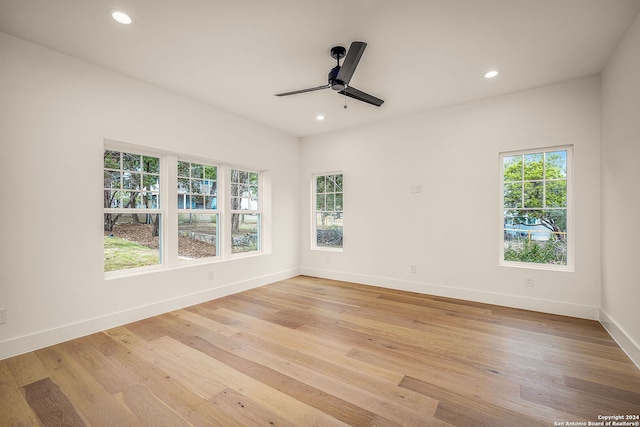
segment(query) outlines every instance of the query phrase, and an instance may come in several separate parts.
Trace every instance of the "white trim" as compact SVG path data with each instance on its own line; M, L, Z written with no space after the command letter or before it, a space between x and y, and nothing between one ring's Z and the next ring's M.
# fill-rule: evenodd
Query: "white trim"
M354 274L309 267L301 267L301 274L316 277L350 282L424 294L484 303L520 309L580 318L592 320L599 320L599 307L526 297L516 295L492 292L481 291L473 289L453 287L428 283L400 280L383 277Z
M0 360L15 356L69 340L95 333L147 318L226 296L275 282L288 279L299 275L300 271L296 268L221 286L186 295L182 295L174 298L105 315L35 333L0 341Z
M627 355L636 366L640 369L640 344L634 341L616 321L612 318L600 307L599 320L605 329L618 345Z

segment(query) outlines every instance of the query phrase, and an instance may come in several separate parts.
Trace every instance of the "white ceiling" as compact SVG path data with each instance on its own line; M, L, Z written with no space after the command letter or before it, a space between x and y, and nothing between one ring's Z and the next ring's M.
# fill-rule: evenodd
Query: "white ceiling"
M226 0L0 0L0 31L97 64L297 136L306 136L330 131L600 73L617 45L640 10L640 0ZM347 47L354 39L369 43L350 84L386 101L380 108L348 98L345 111L344 98L330 89L287 97L274 97L275 93L322 85L335 62L328 54L331 47L339 44ZM133 15L135 23L127 27L112 21L107 11L116 7ZM502 73L494 80L483 79L483 72L496 67ZM315 120L320 112L327 117L322 123Z

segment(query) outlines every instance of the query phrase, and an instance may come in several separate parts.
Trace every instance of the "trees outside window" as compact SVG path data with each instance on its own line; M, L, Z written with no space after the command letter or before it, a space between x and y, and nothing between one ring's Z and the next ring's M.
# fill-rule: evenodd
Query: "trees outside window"
M215 165L202 160L193 161L172 153L149 152L126 144L115 143L103 149L103 190L104 270L107 276L117 276L116 272L141 272L155 267L174 268L184 263L216 261L270 250L268 230L269 218L263 215L262 191L270 195L269 174L236 168L222 164ZM269 200L266 200L266 211L270 209Z
M160 158L136 153L110 150L104 150L104 183L103 187L104 203L104 259L105 271L119 270L161 264L160 240L161 229L160 190Z
M343 246L343 174L327 174L314 176L314 197L315 205L313 221L315 234L314 243L314 249L322 248L341 249Z
M232 169L230 176L231 206L231 252L234 254L248 252L259 251L261 244L261 214L260 191L260 173L244 170Z
M218 187L217 174L219 169L215 166L178 160L177 164L178 222L178 255L181 260L197 259L217 256L219 215L218 206Z
M549 266L566 267L570 265L572 252L571 243L571 206L570 202L572 147L559 147L545 150L531 150L501 154L502 224L501 264Z

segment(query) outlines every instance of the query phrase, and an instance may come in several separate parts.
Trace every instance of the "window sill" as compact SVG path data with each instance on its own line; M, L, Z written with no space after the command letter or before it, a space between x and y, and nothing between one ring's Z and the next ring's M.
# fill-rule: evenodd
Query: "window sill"
M550 271L567 272L571 273L575 271L574 267L571 265L566 265L540 264L535 263L515 262L509 262L503 261L499 263L499 267L517 268L526 269L541 270Z

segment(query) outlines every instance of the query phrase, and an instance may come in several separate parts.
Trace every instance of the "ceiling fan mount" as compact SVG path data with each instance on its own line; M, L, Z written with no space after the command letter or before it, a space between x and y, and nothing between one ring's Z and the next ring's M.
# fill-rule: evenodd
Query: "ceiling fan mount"
M331 69L328 75L328 82L326 85L288 92L276 94L276 96L286 96L314 91L331 88L338 93L375 106L381 106L385 101L369 94L361 91L349 85L350 80L353 75L363 53L367 45L365 42L353 41L348 51L342 46L335 46L331 48L330 53L331 57L336 60L337 65ZM340 60L344 58L342 65L340 65Z
M346 48L342 46L335 46L331 48L330 53L331 57L337 60L338 61L344 57L345 57L346 53Z

